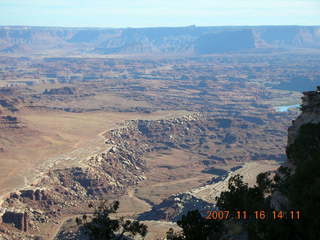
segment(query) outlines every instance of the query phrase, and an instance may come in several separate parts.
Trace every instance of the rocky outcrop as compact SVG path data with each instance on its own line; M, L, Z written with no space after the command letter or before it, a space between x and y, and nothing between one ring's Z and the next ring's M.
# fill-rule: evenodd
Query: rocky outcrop
M126 192L128 187L135 185L144 180L147 169L144 155L149 152L174 148L193 153L200 157L198 163L209 169L218 162L235 161L243 162L256 159L276 158L270 152L280 150L274 149L270 151L269 144L273 144L263 135L254 134L256 132L263 133L268 130L267 119L258 120L260 116L247 116L246 114L235 117L230 117L219 114L191 113L175 117L156 120L129 120L116 128L108 131L104 134L106 146L104 151L82 160L75 167L51 169L39 182L23 190L12 193L4 202L3 209L20 209L28 214L30 221L30 228L35 232L40 223L54 224L64 209L73 208L81 209L86 202L102 199L116 197ZM187 211L197 207L204 208L205 203L193 196L177 196L163 203L167 209L153 209L163 218L174 220ZM268 134L274 140L281 141L282 137L278 130ZM266 150L255 144L262 135ZM232 149L239 149L236 153ZM223 151L217 151L218 147ZM255 155L259 151L260 155Z
M72 95L76 94L76 89L71 87L62 87L64 88L59 88L49 89L51 90L45 89L45 92L44 90L43 94L48 95Z
M289 127L288 132L288 146L292 144L296 138L298 133L301 126L308 123L319 123L320 121L320 86L318 86L316 91L311 91L303 92L302 102L301 109L301 113L296 120L292 121L292 126Z
M98 199L109 194L119 194L124 192L128 186L136 185L145 178L146 164L143 157L145 153L155 151L166 150L174 148L189 151L202 157L203 159L203 164L209 168L218 162L235 161L244 162L250 160L262 160L273 159L283 160L283 154L271 154L268 148L265 150L259 148L259 155L257 150L253 149L256 144L256 140L253 134L248 137L247 132L251 129L255 130L259 127L266 125L256 121L252 121L251 118L241 116L236 121L211 115L199 113L194 113L174 118L158 120L133 120L127 121L121 126L105 133L105 143L108 145L106 150L89 158L78 167L52 170L48 178L39 187L52 186L58 186L59 192L63 194L63 199L88 199L86 198ZM221 145L225 145L225 151L219 152L216 151L217 146L221 147ZM234 128L239 129L237 125L241 126L246 125L246 127L234 133ZM232 153L233 148L244 149L236 154Z
M47 198L45 194L45 191L43 190L38 189L34 190L35 189L31 189L29 190L21 190L20 193L21 193L20 196L22 198L28 198L32 200L39 201L46 200ZM15 197L19 197L19 195L15 195Z
M166 149L174 147L178 148L183 147L191 148L192 143L187 146L188 142L192 142L206 131L203 125L205 125L206 118L203 114L196 113L177 118L162 120L134 120L126 122L126 127L113 130L105 134L107 144L116 144L120 149L128 147L129 145L134 146L134 149L139 149L139 146L144 146L144 148L139 150L146 151L154 151L160 149ZM133 144L139 142L139 145Z
M140 215L138 219L143 221L148 220L158 220L173 221L175 222L181 219L182 216L187 214L190 211L195 210L199 210L204 217L208 211L214 209L214 204L209 203L198 198L188 193L181 193L179 194L173 195L166 199L158 205L155 205L151 210Z
M22 231L28 232L29 219L28 214L25 212L10 211L6 211L2 217L2 221L3 223L12 224L17 228Z
M21 107L24 100L23 98L18 96L17 92L14 89L10 88L0 88L0 129L4 129L21 128L22 126L21 122L19 120L14 114L19 111L20 107Z
M123 126L105 133L106 143L109 148L105 151L95 155L88 159L83 167L78 167L54 170L50 172L50 183L44 181L43 185L58 185L69 192L69 196L64 196L67 198L83 198L81 199L91 198L96 199L108 194L116 194L123 193L128 186L136 185L145 178L144 174L146 169L145 163L143 159L143 155L148 152L175 147L179 148L188 139L197 138L194 131L199 131L201 123L204 119L203 115L196 113L172 119L160 120L134 120L125 122ZM191 143L182 147L191 148Z
M18 111L17 107L15 105L19 102L15 99L11 99L7 97L3 96L0 96L0 106L4 108L10 110L8 111L14 112Z
M3 128L7 129L9 128L13 129L11 128L20 128L22 127L21 122L17 119L18 118L13 116L7 115L3 116L0 116L0 129Z
M11 88L2 87L1 89L0 87L0 94L3 95L12 95L16 92Z

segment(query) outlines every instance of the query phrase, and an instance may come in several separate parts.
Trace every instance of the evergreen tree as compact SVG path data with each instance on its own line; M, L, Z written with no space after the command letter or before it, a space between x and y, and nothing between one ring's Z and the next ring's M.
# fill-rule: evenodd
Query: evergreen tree
M143 224L138 221L124 220L123 218L117 219L111 218L110 215L116 213L119 207L119 202L115 201L110 205L107 204L107 202L103 202L96 208L92 219L83 224L83 228L86 234L93 240L112 240L131 239L138 234L145 238L147 231L147 226ZM91 204L90 207L94 207ZM76 222L80 222L79 220Z

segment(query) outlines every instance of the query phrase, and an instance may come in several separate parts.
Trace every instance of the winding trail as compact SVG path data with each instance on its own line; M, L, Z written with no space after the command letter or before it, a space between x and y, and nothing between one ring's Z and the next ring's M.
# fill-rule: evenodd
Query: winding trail
M139 198L135 196L135 189L132 189L132 188L128 190L128 197L140 204L144 209L144 211L136 212L136 214L139 214L143 212L148 211L152 209L152 206L147 202L146 201Z

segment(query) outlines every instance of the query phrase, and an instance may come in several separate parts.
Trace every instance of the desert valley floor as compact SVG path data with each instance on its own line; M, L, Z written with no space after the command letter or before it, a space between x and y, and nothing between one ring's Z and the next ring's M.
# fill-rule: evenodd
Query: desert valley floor
M286 159L285 152L288 127L300 111L294 106L300 103L301 94L297 89L297 79L302 77L310 80L307 84L315 84L319 79L319 55L304 51L283 51L276 53L214 54L190 56L165 56L87 55L57 56L46 53L44 57L36 54L26 58L9 52L0 57L0 193L1 215L8 211L18 214L26 213L28 217L28 232L20 231L18 225L0 224L0 230L7 239L36 239L63 239L68 235L75 234L77 226L74 219L81 214L91 214L88 204L97 203L103 199L121 201L118 216L138 219L149 225L150 233L146 239L161 238L170 227L178 228L174 222L190 209L199 209L204 213L214 205L214 197L227 187L227 182L231 175L241 173L247 182L254 184L257 174L267 171L274 171Z

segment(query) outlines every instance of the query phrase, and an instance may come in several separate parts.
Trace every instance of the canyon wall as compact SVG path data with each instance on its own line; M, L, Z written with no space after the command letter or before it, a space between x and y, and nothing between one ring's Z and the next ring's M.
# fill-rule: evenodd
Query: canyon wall
M264 159L283 159L278 150L270 152L268 145L265 150L256 145L257 139L267 137L262 135L247 135L250 129L261 133L269 125L265 124L266 119L261 119L244 115L230 118L202 113L190 113L175 118L156 120L130 120L125 122L120 126L105 133L106 150L81 161L74 167L52 169L41 178L38 183L34 184L28 188L13 193L2 203L3 214L7 214L14 209L19 212L23 211L29 216L27 225L30 226L31 231L37 231L39 224L54 222L66 209L74 207L78 208L92 200L98 200L107 197L123 195L129 186L133 186L146 179L146 161L143 157L145 153L162 150L179 149L199 155L198 162L208 169L218 162L224 163L229 161L240 162ZM274 131L275 136L269 136L282 142L278 132ZM225 151L217 151L221 146L225 147ZM265 140L266 144L274 144L269 140Z
M253 50L256 49L283 49L320 48L320 28L316 26L312 27L298 26L272 26L250 27L202 27L188 26L190 27L162 28L141 28L137 29L133 28L119 29L87 28L31 27L0 27L0 53L7 54L18 53L18 54L35 52L40 51L55 51L63 49L70 53L122 54L174 54L178 53L195 54L206 54Z
M320 121L319 115L320 111L320 86L319 88L318 86L316 91L311 91L303 92L302 103L301 108L302 112L301 113L297 118L296 120L292 121L292 126L289 127L288 132L288 146L292 144L296 138L298 133L301 126L308 123L319 123Z

